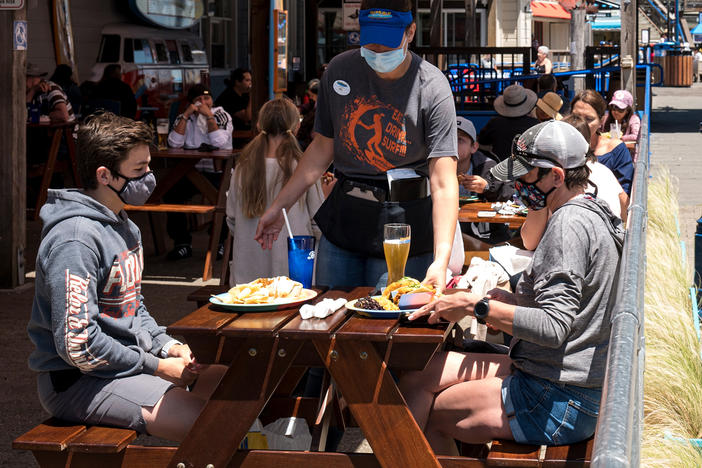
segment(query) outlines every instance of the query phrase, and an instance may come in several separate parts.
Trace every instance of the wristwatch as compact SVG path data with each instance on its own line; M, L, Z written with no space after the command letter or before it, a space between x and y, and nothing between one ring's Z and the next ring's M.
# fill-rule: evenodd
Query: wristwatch
M474 315L476 319L479 324L486 324L486 319L489 313L489 297L485 297L477 302L474 307Z

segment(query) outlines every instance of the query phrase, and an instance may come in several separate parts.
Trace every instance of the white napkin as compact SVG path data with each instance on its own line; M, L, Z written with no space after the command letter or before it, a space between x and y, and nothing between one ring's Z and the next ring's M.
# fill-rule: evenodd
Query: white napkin
M302 319L308 319L313 317L318 318L324 318L330 315L345 305L348 301L344 298L333 299L329 298L326 298L314 305L308 304L304 304L299 311Z

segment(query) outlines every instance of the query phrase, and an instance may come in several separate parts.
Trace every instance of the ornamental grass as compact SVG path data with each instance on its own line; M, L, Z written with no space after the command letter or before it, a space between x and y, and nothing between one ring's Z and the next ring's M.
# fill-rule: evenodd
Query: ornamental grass
M678 211L677 185L667 170L661 170L650 180L648 192L648 219L646 237L645 324L644 419L641 452L641 467L702 467L702 452L685 440L702 438L702 365L700 344L693 321L690 288L692 284L692 270L683 257L676 216Z

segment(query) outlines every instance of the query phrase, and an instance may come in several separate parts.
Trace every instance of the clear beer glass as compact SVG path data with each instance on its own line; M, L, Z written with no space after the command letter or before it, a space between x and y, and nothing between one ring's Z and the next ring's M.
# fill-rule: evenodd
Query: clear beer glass
M158 118L156 127L158 138L158 150L167 150L167 141L169 129L169 120L164 118Z
M407 224L392 223L394 224L384 224L384 252L388 270L388 278L387 283L388 285L401 279L404 275L405 268L410 248L411 236L411 227Z

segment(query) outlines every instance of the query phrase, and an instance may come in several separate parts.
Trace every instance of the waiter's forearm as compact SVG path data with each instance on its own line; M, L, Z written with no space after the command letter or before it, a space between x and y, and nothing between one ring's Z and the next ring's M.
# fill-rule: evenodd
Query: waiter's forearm
M432 216L434 235L434 260L439 262L445 266L448 265L455 231L458 213L458 184L456 176L456 159L451 157L430 158L430 178L432 202Z

